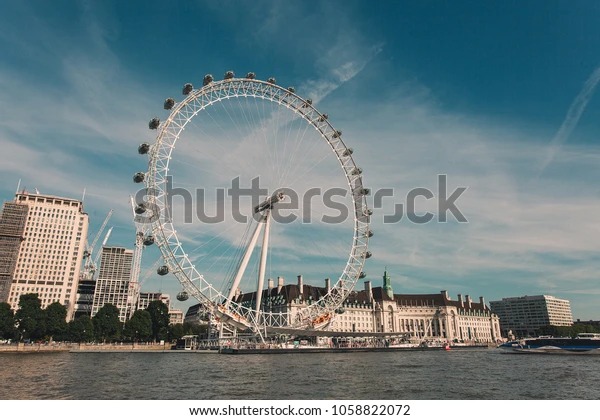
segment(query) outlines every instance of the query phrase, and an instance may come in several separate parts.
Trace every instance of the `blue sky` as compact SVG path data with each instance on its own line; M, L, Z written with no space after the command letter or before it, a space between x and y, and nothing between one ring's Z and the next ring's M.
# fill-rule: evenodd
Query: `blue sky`
M371 189L394 188L400 202L412 187L435 188L438 174L447 174L450 191L459 186L469 187L457 203L470 223L432 223L417 226L405 220L393 225L382 224L382 215L391 212L391 199L373 220L372 258L365 269L376 286L386 265L397 293L435 293L442 289L492 300L508 296L547 294L570 299L575 318L597 319L600 294L600 186L600 99L596 87L600 77L600 4L589 1L450 2L358 1L295 2L263 1L239 2L127 2L25 1L4 3L0 23L0 198L11 200L19 179L25 187L56 195L80 196L85 187L92 232L96 231L110 208L114 208L112 243L130 246L134 239L127 197L136 191L130 176L145 167L135 148L140 142L153 140L147 126L148 119L161 113L163 98L178 95L184 82L200 83L205 72L219 76L231 68L239 74L254 70L260 79L274 75L282 86L295 86L300 94L321 93L318 106L345 135ZM147 288L177 293L176 280L151 275L155 257L150 251L143 261ZM418 210L435 212L435 203L422 201Z

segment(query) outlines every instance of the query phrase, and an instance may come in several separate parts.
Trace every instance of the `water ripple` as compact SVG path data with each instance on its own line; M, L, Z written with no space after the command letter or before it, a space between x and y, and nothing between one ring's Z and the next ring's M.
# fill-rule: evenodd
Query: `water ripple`
M418 352L327 354L250 355L231 356L214 354L186 353L96 353L0 354L0 383L9 385L0 388L0 399L293 399L600 399L600 392L596 386L600 379L600 365L597 358L574 356L549 357L545 355L507 355L491 351Z

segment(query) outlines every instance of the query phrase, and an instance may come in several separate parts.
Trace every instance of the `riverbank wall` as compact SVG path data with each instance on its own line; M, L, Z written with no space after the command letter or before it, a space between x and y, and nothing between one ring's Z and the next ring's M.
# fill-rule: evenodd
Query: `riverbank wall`
M17 343L13 344L8 344L0 345L0 353L36 353L55 352L59 352L70 351L72 344L68 343Z
M162 344L156 343L114 343L110 344L74 344L70 350L72 352L87 353L110 352L170 352L172 347L172 343L166 343Z
M57 352L87 352L91 353L106 352L163 352L171 351L172 343L159 344L149 343L129 343L85 344L52 342L54 343L20 343L0 345L0 353L34 353Z

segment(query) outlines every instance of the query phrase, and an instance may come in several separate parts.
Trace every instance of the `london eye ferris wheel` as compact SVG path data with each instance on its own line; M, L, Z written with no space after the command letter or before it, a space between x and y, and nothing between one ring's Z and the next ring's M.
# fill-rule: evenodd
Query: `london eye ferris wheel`
M258 80L253 72L238 78L229 70L220 81L206 74L201 87L195 89L190 83L183 85L183 100L165 99L164 108L171 113L163 120L153 117L148 126L157 132L154 144L144 143L137 148L139 153L148 155L148 171L135 173L133 181L144 185L144 199L136 201L136 226L146 245L157 244L164 262L157 274L175 276L183 289L178 298L194 297L219 320L233 327L263 334L288 329L316 329L325 327L359 280L365 277L364 263L371 255L367 248L372 232L369 227L371 213L366 200L369 190L363 186L362 170L356 164L353 150L342 140L342 132L334 128L327 115L318 111L312 100L300 97L293 88L280 87L273 78ZM334 280L324 289L313 288L284 302L271 298L275 280L293 272L301 274L309 271L331 276ZM252 190L247 196L235 192Z

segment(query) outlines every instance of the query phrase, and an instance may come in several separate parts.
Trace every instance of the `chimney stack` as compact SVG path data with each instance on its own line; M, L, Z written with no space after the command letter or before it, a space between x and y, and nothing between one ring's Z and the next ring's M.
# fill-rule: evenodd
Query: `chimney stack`
M470 296L471 295L465 295L465 297L467 302L467 306L470 310L471 308L471 306L472 300Z
M278 293L280 293L284 285L284 278L280 276L278 276L277 281L278 279L277 292Z
M458 294L458 301L461 308L465 307L464 306L464 304L462 294Z
M302 295L303 293L303 279L302 275L298 275L297 278L298 282L299 294Z
M449 300L449 296L447 291L445 290L443 290L440 292L443 297L447 300Z
M480 303L482 306L482 310L483 310L487 309L485 307L485 301L484 297L480 296L479 299Z
M367 293L368 298L370 304L373 300L373 293L372 288L371 281L365 281L364 283L365 289L364 289Z
M329 278L326 278L325 281L325 286L328 294L331 290L331 282Z
M268 280L268 287L269 289L273 289L274 287L274 280L270 278Z

